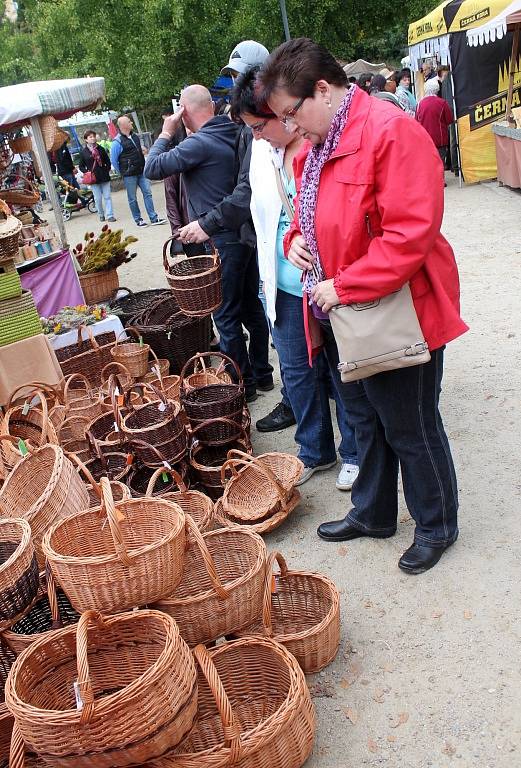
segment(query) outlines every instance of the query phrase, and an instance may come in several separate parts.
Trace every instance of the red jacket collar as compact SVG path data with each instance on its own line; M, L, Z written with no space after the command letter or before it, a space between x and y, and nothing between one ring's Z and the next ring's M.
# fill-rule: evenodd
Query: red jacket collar
M340 156L355 153L360 149L363 131L366 124L371 106L371 98L357 86L351 104L348 120L337 147L330 159Z

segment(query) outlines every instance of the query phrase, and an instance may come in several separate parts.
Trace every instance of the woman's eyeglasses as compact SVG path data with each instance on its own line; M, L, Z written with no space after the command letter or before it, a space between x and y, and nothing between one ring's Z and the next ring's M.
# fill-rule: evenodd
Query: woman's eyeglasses
M286 127L294 124L295 122L294 118L297 112L305 101L307 97L301 97L296 103L293 108L288 111L284 117L280 118L280 122Z
M253 133L259 134L263 131L267 124L269 120L267 119L266 119L262 121L251 126L250 126Z

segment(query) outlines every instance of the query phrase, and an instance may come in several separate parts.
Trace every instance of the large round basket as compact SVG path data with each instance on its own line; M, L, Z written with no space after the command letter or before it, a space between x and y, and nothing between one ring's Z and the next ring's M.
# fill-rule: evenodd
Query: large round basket
M42 540L45 533L50 526L67 516L88 508L89 504L88 492L71 461L65 456L63 451L58 445L48 444L31 452L19 462L10 474L0 492L0 515L11 518L25 518L31 527L33 541L40 566L44 566L44 558L42 554Z
M163 247L163 261L167 281L182 312L190 316L200 317L209 315L222 305L222 284L221 265L218 252L214 250L213 254L209 255L189 257L169 264L167 252L167 247L172 238L168 238Z
M202 645L193 650L198 663L198 713L193 729L180 744L160 761L161 768L224 768L235 765L245 768L301 768L312 751L315 731L315 718L313 705L303 672L294 658L285 647L269 639L249 638L218 646L215 650L207 651Z
M265 544L259 536L244 530L222 529L203 534L192 528L189 540L190 544L186 554L183 578L173 595L158 602L155 607L167 613L175 619L183 638L191 646L201 643L207 643L235 632L237 628L249 625L248 617L254 617L252 622L257 622L262 613L266 560Z
M22 519L0 519L0 631L13 624L19 615L23 613L36 597L39 586L39 571L29 523Z
M143 498L113 502L109 479L101 478L101 485L103 496L102 515L94 509L82 512L66 519L49 530L43 542L43 549L56 580L64 589L76 610L82 612L91 608L107 613L111 613L149 604L173 593L182 576L185 544L185 513L176 503L156 498Z
M181 638L174 621L158 611L144 610L104 618L95 611L85 612L76 626L58 630L36 641L19 656L13 667L6 686L6 702L14 717L12 755L23 751L25 746L55 768L106 768L139 764L162 754L176 745L191 728L197 708L196 670L189 649ZM23 765L23 760L10 765Z
M91 305L108 300L114 297L119 287L119 277L116 269L112 269L89 273L80 273L79 276L80 285L83 292L86 304Z
M128 411L122 422L122 432L136 447L136 453L143 462L152 465L154 460L149 451L140 446L141 442L155 446L167 462L176 462L184 456L187 448L187 435L185 425L185 421L181 416L179 403L167 399L163 393L155 390L157 400L136 407L130 403ZM148 383L147 388L152 387Z
M173 473L175 471L182 479L186 486L189 482L189 466L185 461L181 461L162 472L159 480L157 477L157 469L153 467L149 467L138 462L132 465L131 473L126 479L126 483L130 490L133 497L139 498L144 496L165 497L168 493L173 492L177 486ZM153 482L153 487L151 487L151 481L153 477L157 478Z
M306 674L316 673L328 665L337 655L340 639L340 602L338 590L332 581L324 575L302 571L289 571L285 560L279 552L270 553L267 566L262 621L257 621L243 630L242 635L262 635L271 637L286 646L295 657ZM272 571L275 560L279 564L280 574L272 577Z
M165 479L170 476L179 490L174 492L170 490L161 493L162 498L175 502L182 508L187 516L189 515L200 531L204 531L210 526L213 517L214 507L212 500L207 496L199 491L195 490L189 490L180 474L174 469L159 469L151 476L146 492L146 496L152 496L156 494L157 483L160 477L164 488Z

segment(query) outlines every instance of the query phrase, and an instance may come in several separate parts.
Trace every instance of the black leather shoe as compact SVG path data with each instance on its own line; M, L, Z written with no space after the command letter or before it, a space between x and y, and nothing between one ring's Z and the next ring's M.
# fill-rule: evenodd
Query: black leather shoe
M398 564L400 569L409 574L416 575L423 573L435 566L441 558L444 552L449 547L430 547L413 543L401 557Z
M258 397L258 394L255 387L252 388L246 388L245 393L245 397L246 403L250 403L255 401Z
M317 530L318 536L327 541L339 542L352 540L360 537L387 538L391 537L395 533L382 536L376 536L362 531L354 527L346 518L342 520L333 521L321 524Z
M257 382L256 385L257 389L264 392L272 391L274 388L274 383L272 379L271 381L267 381L262 383Z
M283 402L279 402L269 414L256 422L256 427L259 432L269 432L278 431L294 425L296 421L292 410L286 406Z

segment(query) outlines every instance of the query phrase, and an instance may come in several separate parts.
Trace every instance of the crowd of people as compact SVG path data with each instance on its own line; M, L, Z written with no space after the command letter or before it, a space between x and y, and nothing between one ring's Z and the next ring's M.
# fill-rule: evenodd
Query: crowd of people
M223 306L214 314L221 350L239 363L249 402L275 385L268 355L270 334L278 356L282 383L280 403L255 425L262 432L276 431L296 424L295 438L305 467L301 484L337 463L330 402L334 401L339 432L341 468L335 480L339 490L351 490L351 508L342 519L321 524L317 534L326 541L346 541L366 536L385 538L396 533L398 504L398 474L401 469L405 500L415 523L414 542L399 560L399 568L414 575L432 568L458 537L457 515L458 503L455 470L439 410L445 344L467 330L459 314L458 273L452 249L441 234L444 170L437 147L420 119L422 102L432 98L431 85L417 108L410 86L410 72L387 73L350 84L342 67L329 52L309 39L300 38L284 44L271 53L255 41L243 41L233 50L223 71L234 78L230 114L216 114L209 91L201 84L190 85L182 92L178 111L164 115L162 131L146 157L144 177L165 180L168 214L176 241L172 252L220 252L223 277ZM344 383L340 376L338 347L329 317L334 307L378 301L408 284L431 360Z

